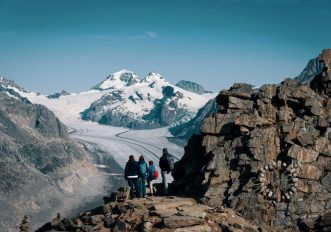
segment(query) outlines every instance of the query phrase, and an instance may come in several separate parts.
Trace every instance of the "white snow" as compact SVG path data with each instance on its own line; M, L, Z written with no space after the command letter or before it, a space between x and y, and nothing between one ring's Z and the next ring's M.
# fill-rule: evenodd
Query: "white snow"
M179 107L187 109L194 115L198 110L206 104L206 102L215 96L215 94L207 94L201 95L190 92L180 88L171 84L162 77L162 75L154 72L149 73L144 79L140 80L138 76L131 71L126 70L122 70L111 75L103 82L99 85L99 89L104 90L109 90L110 93L115 93L121 96L122 100L113 103L108 105L98 112L100 116L108 111L127 112L132 115L137 119L141 118L153 109L155 100L164 98L162 92L164 87L169 86L173 87L175 92L180 92L184 96L178 100ZM126 81L122 81L128 76L135 80L129 86ZM130 98L134 98L133 102Z

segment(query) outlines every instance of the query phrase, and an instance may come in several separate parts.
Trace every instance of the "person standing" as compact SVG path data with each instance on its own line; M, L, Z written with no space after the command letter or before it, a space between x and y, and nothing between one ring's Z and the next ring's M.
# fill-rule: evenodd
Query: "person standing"
M150 190L150 194L152 195L154 194L153 185L153 180L157 179L157 175L156 171L157 172L153 163L153 161L149 161L149 171L147 182L148 180L148 185Z
M140 156L139 161L139 193L141 197L146 197L146 182L148 175L148 166L144 159L144 156Z
M164 194L168 195L168 188L167 175L173 170L174 166L174 160L168 152L167 148L165 148L164 147L162 156L160 158L159 164L161 171L162 180L163 184Z
M136 197L140 198L138 182L139 172L139 165L137 161L135 161L135 159L133 155L130 155L129 160L126 165L125 168L125 178L128 182L128 184L130 187L130 192L131 198L135 198ZM135 196L134 193L134 187L135 189Z

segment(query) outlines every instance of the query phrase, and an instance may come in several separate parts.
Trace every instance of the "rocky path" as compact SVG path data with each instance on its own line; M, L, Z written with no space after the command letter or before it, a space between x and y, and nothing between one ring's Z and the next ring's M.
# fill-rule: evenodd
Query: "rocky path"
M229 209L221 208L213 208L199 204L193 198L171 197L151 197L144 199L140 199L130 200L124 203L119 203L113 202L105 204L93 210L82 213L76 219L57 218L37 231L39 232L52 231L98 231L102 232L119 231L157 231L168 232L172 231L181 232L186 232L237 231L235 232L246 231L254 232L261 231L272 231L249 223L233 211Z

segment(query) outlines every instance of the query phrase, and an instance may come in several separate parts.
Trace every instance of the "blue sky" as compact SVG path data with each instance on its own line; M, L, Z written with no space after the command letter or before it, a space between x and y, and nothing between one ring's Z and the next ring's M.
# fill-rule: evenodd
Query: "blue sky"
M121 69L132 70L142 77L151 71L160 72L165 78L174 83L182 79L194 81L201 84L207 89L215 91L229 87L235 82L246 82L256 85L279 82L285 77L297 75L304 67L310 58L317 56L322 48L331 47L330 13L331 9L331 1L326 0L160 0L29 0L0 0L0 73L9 79L14 80L27 89L47 93L65 90L76 92L88 89L104 79L106 75Z

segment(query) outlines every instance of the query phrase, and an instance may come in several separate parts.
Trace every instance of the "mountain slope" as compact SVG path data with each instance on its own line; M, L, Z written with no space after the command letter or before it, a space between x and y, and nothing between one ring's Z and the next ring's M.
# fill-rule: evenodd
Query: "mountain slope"
M186 145L186 143L193 134L199 133L202 123L204 118L208 116L209 114L214 113L217 111L216 99L214 98L207 102L205 106L204 106L200 109L195 117L189 121L180 125L169 128L170 133Z
M318 57L315 58L310 60L307 65L303 70L295 79L296 79L302 83L307 84L309 84L311 81L315 76L323 71L324 66L323 62Z
M102 189L102 180L93 165L87 160L84 150L69 137L66 126L62 124L56 116L44 106L32 104L24 100L12 87L11 82L8 86L0 84L0 198L0 231L17 231L16 224L26 213L33 217L32 222L34 226L54 216L59 209L66 214L73 208L79 207L81 201L96 197ZM8 90L13 91L16 95L8 94Z
M164 79L160 74L154 73L149 73L142 81L137 75L130 71L123 70L109 76L106 80L93 88L93 90L103 91L108 90L109 92L96 101L93 102L89 108L82 112L82 119L89 120L103 124L108 125L142 129L154 128L166 126L176 123L181 123L189 120L195 115L199 108L203 106L212 96L212 94L199 95L185 90L171 84Z

